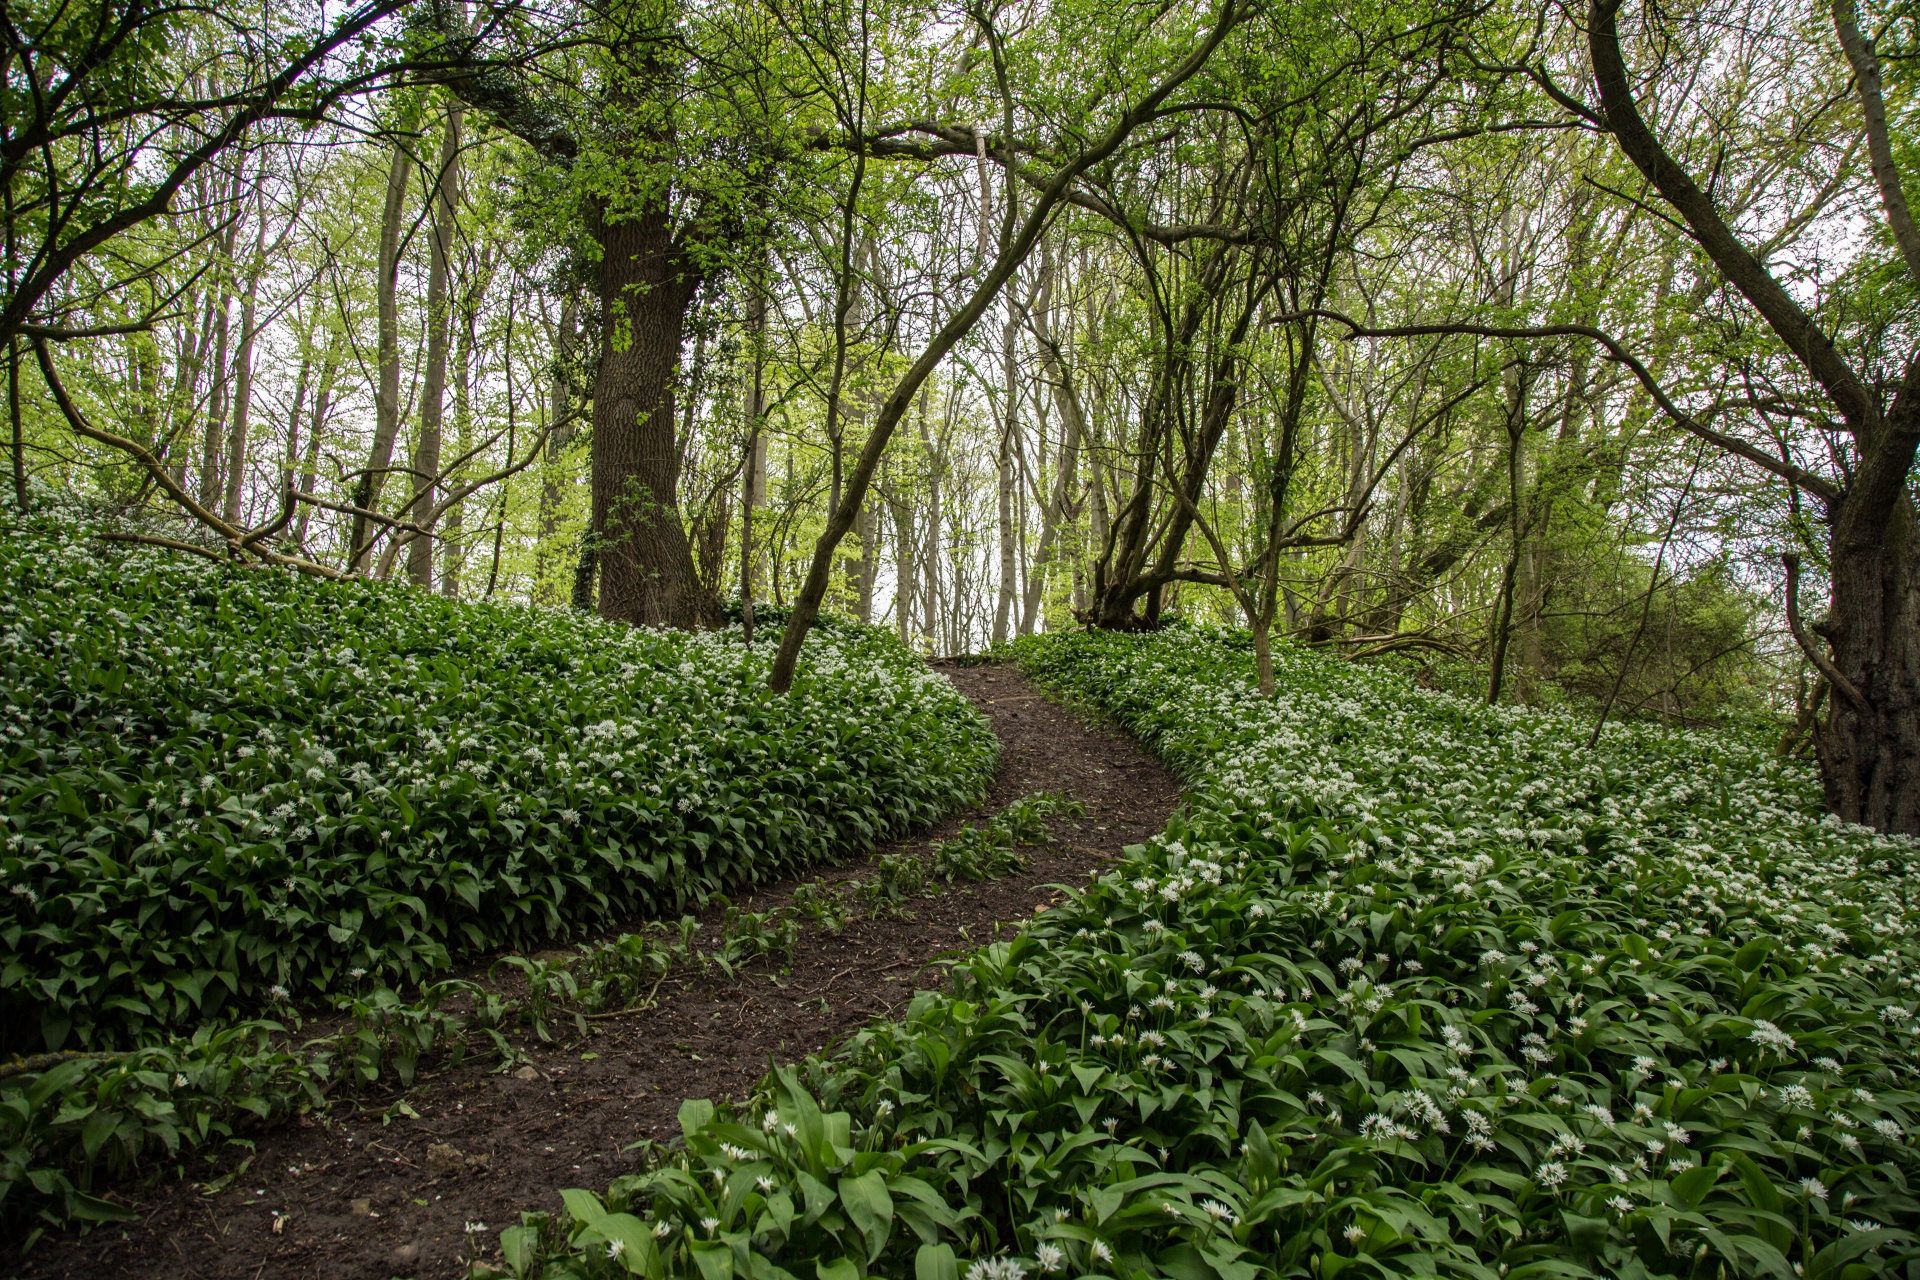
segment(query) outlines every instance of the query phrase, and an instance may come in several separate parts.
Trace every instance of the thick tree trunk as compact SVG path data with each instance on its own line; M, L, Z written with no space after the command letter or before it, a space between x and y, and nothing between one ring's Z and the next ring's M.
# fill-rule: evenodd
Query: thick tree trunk
M698 285L697 271L677 247L666 211L654 209L625 220L599 224L601 299L605 317L600 365L594 391L592 445L593 547L598 563L600 616L640 625L699 627L715 622L716 601L700 587L677 500L679 462L673 394L687 314Z
M1834 522L1830 552L1832 590L1830 614L1812 628L1832 643L1832 662L1860 694L1865 706L1843 696L1830 697L1828 719L1816 734L1815 743L1828 803L1840 817L1884 831L1920 835L1920 583L1920 526L1910 495L1899 493L1886 517L1877 520L1859 489L1862 473ZM1910 417L1904 396L1889 418Z

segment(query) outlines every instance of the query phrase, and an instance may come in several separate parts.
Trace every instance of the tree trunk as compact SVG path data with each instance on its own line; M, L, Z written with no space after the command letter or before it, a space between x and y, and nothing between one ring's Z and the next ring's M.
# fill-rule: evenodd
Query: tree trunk
M223 516L229 525L241 525L253 390L253 355L255 347L258 285L264 263L257 261L243 297L240 314L240 337L235 359L235 386L232 427L229 433Z
M20 514L25 515L30 508L25 459L25 448L19 386L20 375L19 340L11 337L8 344L8 398L11 434L11 469L17 509Z
M454 457L463 457L472 446L472 358L477 339L475 330L476 314L482 303L484 285L476 280L474 288L463 300L461 306L461 325L453 359L454 379ZM464 539L464 505L464 501L451 504L443 518L444 537L442 553L441 591L448 598L459 598L467 548ZM447 483L457 491L462 481L463 467L450 471ZM510 447L508 457L514 456Z
M877 564L875 528L871 502L862 504L856 517L853 533L859 556L852 563L855 593L855 616L860 623L870 624L872 620L874 592Z
M1508 392L1504 427L1508 438L1507 463L1510 549L1504 567L1493 616L1486 701L1490 704L1498 704L1502 692L1513 614L1516 577L1525 544L1525 532L1522 513L1522 447L1526 422L1526 399L1528 375L1516 367Z
M301 492L313 493L318 479L318 464L321 438L330 408L335 379L342 361L344 342L343 334L336 330L331 336L327 353L323 360L307 434L299 484ZM312 507L302 503L294 528L293 540L304 552Z
M354 505L377 511L399 426L399 378L397 278L401 233L411 168L410 155L402 145L394 146L378 245L376 386L375 391L376 426L366 471L354 489ZM348 573L364 572L374 530L365 516L355 516L350 531Z
M230 316L231 298L223 276L214 321L214 355L210 378L210 391L207 423L204 435L197 496L201 506L210 509L218 503L220 492L220 465L223 449L228 399L227 371L230 335Z
M922 631L930 650L937 653L940 649L939 612L941 577L939 559L941 541L942 497L942 458L930 433L929 416L930 391L923 387L919 399L919 430L922 449L928 470L927 527L921 548L922 616Z
M536 603L558 603L562 596L554 579L557 570L552 563L564 495L559 463L577 435L577 423L568 421L549 432L542 461L541 492L538 512L539 528L536 550L534 599ZM568 415L570 392L564 369L578 336L578 317L575 299L570 295L563 299L550 392L549 423L559 423Z
M441 466L450 327L449 296L450 257L458 198L462 108L457 102L449 107L440 149L434 194L431 204L426 356L420 411L420 423L412 461L412 498L408 519L421 524L438 503L436 479ZM430 589L433 583L434 538L416 535L407 547L408 578L415 586Z
M1007 319L1003 328L1003 368L1005 412L996 458L996 501L998 568L998 587L992 635L993 646L1006 642L1010 615L1016 592L1016 570L1012 503L1014 480L1013 455L1015 434L1018 430L1018 383L1014 344L1017 333L1017 312L1013 295L1009 291Z
M649 209L634 217L598 225L601 299L605 314L601 359L593 397L592 468L594 554L598 562L600 616L640 625L699 627L715 621L716 601L699 587L691 550L677 503L678 461L674 391L687 314L699 283L697 270L676 245L666 210Z
M282 483L286 485L297 484L301 444L301 426L313 373L312 345L313 333L310 329L302 344L302 358L288 417L287 444L283 463L279 470Z
M1834 521L1829 552L1832 587L1829 614L1812 627L1832 645L1832 663L1860 694L1860 702L1841 696L1830 696L1827 721L1816 734L1815 743L1828 805L1844 819L1888 832L1920 834L1920 524L1903 475L1895 478L1900 490L1881 519L1866 490L1874 477L1863 467ZM1913 394L1904 388L1884 430L1916 432Z

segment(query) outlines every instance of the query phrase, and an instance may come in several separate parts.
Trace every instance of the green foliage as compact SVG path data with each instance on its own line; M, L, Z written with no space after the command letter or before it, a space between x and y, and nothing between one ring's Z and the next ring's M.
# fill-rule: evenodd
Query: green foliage
M1193 784L1191 809L1082 892L957 968L952 994L921 993L900 1022L869 1027L831 1055L773 1075L738 1111L687 1103L685 1147L597 1196L566 1192L566 1213L516 1228L506 1258L515 1274L834 1280L871 1275L1013 1280L1033 1272L1181 1280L1354 1276L1800 1278L1909 1275L1916 1250L1915 1059L1920 953L1913 940L1914 844L1822 820L1810 776L1735 738L1613 726L1590 751L1579 720L1432 695L1394 677L1283 648L1279 698L1258 697L1244 655L1201 634L1073 635L1020 642L1032 674L1140 734Z
M1047 843L1051 838L1044 821L1050 817L1085 817L1085 805L1047 792L1035 792L1011 802L984 828L966 827L954 837L936 843L932 859L932 872L950 883L957 878L981 881L1023 871L1028 863L1018 847Z
M848 626L815 647L793 702L762 693L764 664L734 638L631 631L568 614L456 604L399 588L320 583L93 542L85 529L50 521L6 527L0 548L4 848L0 857L0 1023L7 1048L138 1045L0 1075L0 1216L47 1225L120 1216L95 1183L324 1102L329 1091L391 1076L409 1085L423 1057L455 1061L471 1051L517 1062L505 1031L523 1022L543 1039L594 1014L643 1004L671 968L791 953L793 918L727 908L719 949L699 952L692 917L582 948L579 957L511 954L499 963L522 980L512 999L462 980L426 981L410 999L388 982L423 977L461 953L534 944L611 919L676 908L857 848L975 797L992 773L996 746L979 716L881 632ZM285 1022L246 1018L264 1009L286 1018L302 997L330 1001L346 1028L295 1049Z
M444 979L428 985L411 1002L385 986L335 998L334 1007L347 1024L341 1031L293 1047L287 1025L266 1019L201 1029L151 1046L118 1054L76 1056L45 1067L32 1062L0 1081L0 1221L10 1227L31 1225L23 1238L26 1248L47 1227L134 1218L125 1206L95 1195L101 1184L134 1176L158 1154L175 1160L194 1148L210 1148L296 1113L323 1108L336 1088L371 1084L390 1071L404 1085L412 1084L418 1062L431 1051L451 1065L477 1048L508 1067L521 1059L499 1031L518 1008L468 982ZM465 1013L447 1009L453 1001L465 1004Z
M791 699L764 690L765 646L749 652L734 633L695 635L627 629L569 613L462 604L395 587L326 583L93 542L82 530L41 522L0 537L0 753L0 809L6 825L0 877L0 1022L7 1047L102 1045L263 1008L277 989L296 999L364 980L416 981L461 954L537 944L595 924L667 912L858 849L979 795L997 751L983 720L953 690L877 629L842 627L813 646Z

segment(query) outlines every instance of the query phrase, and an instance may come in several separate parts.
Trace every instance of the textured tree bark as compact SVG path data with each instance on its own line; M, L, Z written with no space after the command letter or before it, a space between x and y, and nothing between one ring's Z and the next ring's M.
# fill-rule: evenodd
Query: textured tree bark
M600 365L594 392L592 446L593 550L598 562L600 616L635 624L690 628L714 624L718 611L713 595L699 587L691 550L677 502L679 472L674 391L687 314L699 283L697 268L681 253L665 210L649 209L632 218L599 224L601 300L605 315Z
M256 262L243 297L240 312L240 336L235 358L235 385L232 426L228 437L223 516L230 524L240 525L244 494L253 392L253 361L256 332L258 284L263 264Z
M1840 817L1885 831L1920 835L1920 565L1920 526L1905 480L1905 469L1885 464L1861 468L1832 526L1830 549L1831 603L1827 617L1812 626L1832 646L1832 662L1860 693L1860 700L1831 697L1827 721L1814 738L1828 804ZM1884 429L1888 434L1916 435L1913 392L1905 388ZM1870 490L1875 487L1896 487L1890 501Z

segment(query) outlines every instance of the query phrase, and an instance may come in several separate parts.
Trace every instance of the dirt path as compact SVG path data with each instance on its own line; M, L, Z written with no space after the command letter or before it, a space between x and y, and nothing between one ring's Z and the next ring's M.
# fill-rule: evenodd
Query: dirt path
M422 1080L404 1097L417 1119L343 1102L328 1119L263 1135L246 1171L215 1195L176 1178L130 1197L143 1221L43 1243L24 1261L26 1277L318 1277L363 1280L460 1277L470 1256L499 1256L493 1242L523 1209L557 1209L560 1187L598 1188L633 1166L628 1144L676 1135L680 1100L744 1093L764 1074L770 1058L794 1060L903 1005L917 989L940 985L936 957L983 943L1048 901L1047 885L1083 881L1090 870L1161 828L1178 799L1177 783L1128 738L1082 721L1043 698L1011 667L947 668L955 684L989 715L1002 744L1002 765L987 804L880 851L919 850L1035 790L1055 791L1086 803L1087 818L1053 824L1061 845L1035 851L1027 873L981 884L959 885L911 905L912 919L854 920L835 937L808 926L786 971L763 961L729 981L718 975L665 983L658 1009L597 1023L589 1039L529 1049L537 1069L507 1076L468 1066ZM740 905L762 911L790 896L792 883L768 887ZM832 869L829 881L865 874L866 861ZM201 1166L188 1176L203 1185L218 1171Z

